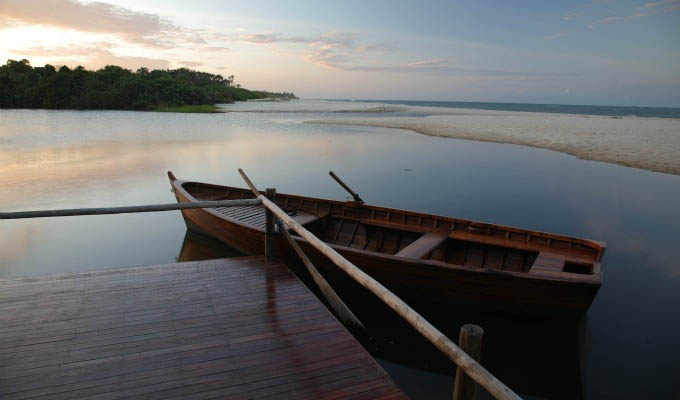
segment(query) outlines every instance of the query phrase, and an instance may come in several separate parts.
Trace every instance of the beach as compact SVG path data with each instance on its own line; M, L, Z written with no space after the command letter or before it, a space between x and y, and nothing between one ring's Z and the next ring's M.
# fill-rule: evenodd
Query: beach
M308 123L363 126L405 129L426 135L471 140L522 145L553 150L587 160L600 161L659 172L680 175L680 119L670 118L613 117L605 116L520 112L496 111L431 107L398 106L370 104L363 107L356 105L351 108L345 103L343 108L338 109L339 113L376 111L381 110L390 116L365 118L352 116L304 121Z

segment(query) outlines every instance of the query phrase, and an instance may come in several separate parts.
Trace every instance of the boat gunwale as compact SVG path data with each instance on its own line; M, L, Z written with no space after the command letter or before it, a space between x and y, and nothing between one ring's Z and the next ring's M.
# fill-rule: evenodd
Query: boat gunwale
M593 272L589 274L580 274L561 271L559 276L550 276L539 274L533 274L529 271L525 272L498 270L487 268L453 264L435 260L415 259L350 247L327 242L328 245L337 250L354 253L358 255L377 257L402 264L416 264L421 267L488 274L517 279L558 282L571 285L601 286L602 275L600 269L601 259L606 246L603 242L593 240L513 227L450 217L372 205L362 204L350 201L342 201L281 193L277 193L277 196L320 202L327 202L342 207L373 209L378 211L395 212L436 219L444 219L452 222L485 225L491 228L498 228L516 232L561 240L574 242L591 247L598 252L593 261ZM248 189L194 181L186 181L171 177L171 183L175 189L181 190L184 196L192 201L200 201L183 186L187 184L192 184L219 189L234 190L245 192L252 197L252 193ZM213 209L205 208L196 211L206 211L215 217L222 219L245 228L264 233L265 230L220 213ZM410 225L394 224L388 223L390 228L413 232L417 232L406 228ZM341 217L367 223L371 224L365 220L349 217ZM293 235L294 239L300 242L306 242L303 238ZM454 237L450 235L449 240L467 240ZM522 250L540 253L540 250L534 250L518 249ZM547 253L559 249L546 248ZM578 253L573 249L564 249L574 253ZM455 235L455 230L450 232ZM484 243L493 246L494 244Z
M210 184L206 184L201 182L189 181L185 181L178 179L170 182L177 191L178 187L183 193L184 196L194 202L200 201L196 197L189 193L183 186L185 184L198 184L208 186L212 186L218 188L224 188L233 189L230 187ZM209 213L216 217L221 219L225 219L232 223L242 226L242 227L258 231L264 233L264 229L262 229L252 225L244 223L244 222L237 219L232 218L219 212L215 211L215 208L202 208L197 211L204 211ZM237 189L243 190L242 188L232 188ZM265 207L261 206L254 206L257 207ZM263 192L260 193L264 194Z

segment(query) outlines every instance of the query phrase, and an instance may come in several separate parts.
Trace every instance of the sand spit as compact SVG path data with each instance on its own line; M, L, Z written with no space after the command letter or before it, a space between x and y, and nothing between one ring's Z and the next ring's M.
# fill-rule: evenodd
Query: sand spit
M269 102L256 101L237 102L233 104L225 104L219 105L221 109L227 112L256 113L365 113L392 113L406 110L409 106L392 105L377 103L371 103L340 101L310 100L285 100L287 101ZM428 115L433 113L429 111Z
M425 135L523 145L554 150L588 160L601 161L666 173L680 175L680 119L594 116L562 114L507 112L487 112L479 110L444 109L430 110L432 115L425 117L398 117L361 119L357 118L314 120L307 123L367 126L408 129Z

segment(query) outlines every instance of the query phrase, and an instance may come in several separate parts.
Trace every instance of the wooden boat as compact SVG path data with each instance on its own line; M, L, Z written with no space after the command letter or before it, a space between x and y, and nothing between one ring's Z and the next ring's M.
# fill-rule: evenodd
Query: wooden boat
M509 309L519 312L581 315L588 309L601 284L601 260L606 246L602 242L448 217L369 205L354 201L337 201L277 193L275 202L291 216L357 266L405 299L473 303L478 306ZM262 254L264 249L265 210L261 205L223 208L181 210L188 229L211 236L246 254ZM169 177L178 202L254 198L249 189L178 180L170 171ZM294 236L304 251L327 279L345 284L349 281L343 272L301 238ZM281 236L276 245L278 254L291 266L300 265L299 259ZM304 274L303 268L295 267L296 272Z

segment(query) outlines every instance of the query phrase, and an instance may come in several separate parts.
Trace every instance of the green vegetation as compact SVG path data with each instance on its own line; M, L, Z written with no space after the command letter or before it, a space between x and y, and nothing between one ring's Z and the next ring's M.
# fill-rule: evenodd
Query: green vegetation
M292 93L285 92L279 93L270 92L264 91L253 91L244 89L237 85L236 87L232 87L230 88L234 101L241 101L263 99L274 99L281 100L294 99L297 97Z
M224 111L217 106L213 105L182 105L184 106L161 107L150 109L151 111L164 112L189 113L220 113Z
M27 59L18 61L9 59L5 65L0 66L0 108L91 109L146 110L181 112L214 112L218 111L214 104L246 100L271 98L282 99L296 98L293 93L273 93L262 91L251 91L234 84L233 75L225 79L221 76L182 68L173 70L149 70L142 67L135 72L116 66L109 65L96 71L87 70L81 66L73 69L63 66L58 69L49 64L42 67L32 67Z

